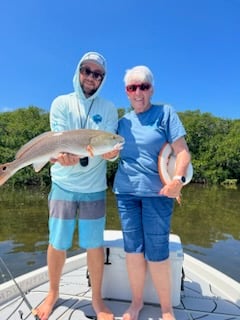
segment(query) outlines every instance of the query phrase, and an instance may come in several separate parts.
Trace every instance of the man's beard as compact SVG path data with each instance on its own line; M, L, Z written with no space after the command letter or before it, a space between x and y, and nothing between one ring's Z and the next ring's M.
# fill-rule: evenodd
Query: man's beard
M93 90L87 90L87 92L84 88L84 86L82 86L82 89L85 96L88 97L92 96L97 90L97 88L91 89Z

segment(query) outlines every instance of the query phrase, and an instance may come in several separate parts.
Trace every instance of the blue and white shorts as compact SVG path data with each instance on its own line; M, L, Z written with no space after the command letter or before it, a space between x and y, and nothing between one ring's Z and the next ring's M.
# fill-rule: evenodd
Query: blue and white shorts
M48 199L49 207L49 242L56 250L68 250L72 245L73 237L76 226L78 223L79 246L85 249L96 248L103 246L103 234L105 226L106 204L106 192L104 191L92 193L81 193L68 191L61 188L56 184L53 183Z

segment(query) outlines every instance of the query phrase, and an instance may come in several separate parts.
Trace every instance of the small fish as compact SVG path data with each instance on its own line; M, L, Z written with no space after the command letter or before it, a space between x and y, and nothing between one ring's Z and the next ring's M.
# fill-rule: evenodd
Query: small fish
M47 163L48 161L57 157L59 153L70 153L80 157L85 156L89 156L91 157L109 152L113 150L120 150L124 143L124 138L116 134L111 133L99 130L85 129L78 129L80 130L75 130L56 132L49 131L39 135L31 140L20 148L20 149L17 153L14 161L0 165L0 186L4 184L7 180L19 170L29 165L33 165L35 172L39 172Z

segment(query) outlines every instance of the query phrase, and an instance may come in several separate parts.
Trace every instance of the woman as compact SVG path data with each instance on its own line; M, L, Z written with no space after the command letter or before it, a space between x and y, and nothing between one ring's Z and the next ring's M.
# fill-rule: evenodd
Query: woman
M120 160L118 169L115 177L114 186L123 233L124 245L128 273L132 295L132 303L123 315L123 320L137 320L143 305L143 292L147 263L161 305L162 319L167 320L174 320L174 315L171 300L171 286L169 252L169 235L174 202L174 198L178 197L185 181L185 176L191 157L184 137L186 132L177 114L171 106L165 105L155 105L150 102L154 91L153 84L153 74L147 66L136 66L126 72L124 79L126 93L133 109L119 121L118 133L125 138L125 144L120 153ZM166 142L170 143L176 155L176 164L175 175L170 183L163 185L160 179L157 166L159 153Z

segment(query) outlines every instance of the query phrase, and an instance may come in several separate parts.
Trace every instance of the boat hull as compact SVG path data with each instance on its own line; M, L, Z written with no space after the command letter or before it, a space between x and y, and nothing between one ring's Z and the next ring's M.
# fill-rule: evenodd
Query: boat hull
M184 253L183 266L185 276L183 286L180 295L180 303L173 307L176 319L179 320L206 319L221 320L240 320L240 284L215 269ZM87 320L96 316L91 304L91 289L87 275L86 258L86 253L83 253L67 259L64 269L60 284L60 297L55 306L49 320ZM34 318L26 303L19 293L12 280L0 285L0 320L17 320L21 319L34 320ZM48 292L49 286L46 267L45 267L19 277L15 279L25 293L32 306L35 308L42 303ZM113 312L116 320L122 319L122 315L129 305L130 301L130 297L125 295L125 299L120 299L116 297L105 297L105 303ZM157 320L161 319L161 305L152 301L144 302L144 307L141 312L139 320ZM111 243L106 243L105 249L111 246L116 248L116 240L110 240ZM118 280L118 285L122 281L121 274L114 275ZM117 236L116 232L111 230L113 238ZM19 317L21 312L22 318Z

